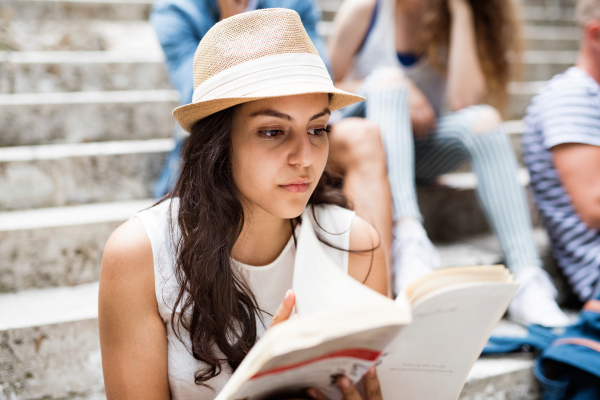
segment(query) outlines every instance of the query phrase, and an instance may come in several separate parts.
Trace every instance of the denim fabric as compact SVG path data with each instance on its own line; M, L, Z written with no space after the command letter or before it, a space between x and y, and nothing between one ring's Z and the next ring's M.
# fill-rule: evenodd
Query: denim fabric
M519 336L491 336L484 348L482 354L499 354L515 352L528 352L533 351L539 353L548 347L556 337L556 336L551 329L536 325L532 325L528 327L528 335L523 337Z
M194 89L193 80L193 59L197 48L200 41L210 28L220 20L219 11L216 0L160 0L154 4L150 17L150 21L154 28L165 55L168 74L171 83L180 95L180 104L186 104L191 103ZM331 68L324 41L317 32L317 22L321 20L321 11L315 0L257 0L257 9L272 8L285 8L294 10L298 13L309 36L331 74ZM184 140L175 133L176 146L169 156L159 179L154 188L153 193L155 197L160 197L169 191L177 176L181 148Z

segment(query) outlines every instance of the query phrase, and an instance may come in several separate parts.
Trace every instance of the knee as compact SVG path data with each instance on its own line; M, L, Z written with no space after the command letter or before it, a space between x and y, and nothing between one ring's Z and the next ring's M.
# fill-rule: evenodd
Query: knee
M336 153L337 159L342 162L344 169L360 168L368 165L374 172L380 167L385 169L385 153L382 142L379 128L376 124L361 118L349 118L340 122L334 126L334 139L331 144L332 153Z
M474 134L479 134L488 132L499 128L503 121L500 112L492 106L487 106L482 106L482 107L474 122L473 129Z
M401 88L405 88L408 84L408 80L405 75L405 74L400 68L394 67L380 67L374 71L369 79L372 79L377 89Z

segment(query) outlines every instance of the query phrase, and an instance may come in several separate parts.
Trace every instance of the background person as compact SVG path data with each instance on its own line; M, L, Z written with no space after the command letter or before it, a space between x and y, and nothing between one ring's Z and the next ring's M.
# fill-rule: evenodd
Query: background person
M315 0L161 0L154 5L150 19L164 51L170 80L180 94L181 104L187 104L192 100L193 87L192 64L195 51L199 42L209 29L221 19L247 11L256 9L281 7L295 10L299 15L308 34L330 72L330 65L323 39L317 34L316 26L322 15ZM331 171L345 179L340 183L354 210L375 226L380 234L389 274L390 252L392 241L392 214L391 197L385 161L385 153L377 125L363 118L347 118L332 125L329 132L330 152L328 163ZM181 148L187 136L178 126L175 134L176 146L169 156L153 191L154 197L159 198L166 194L173 186L179 170Z
M524 191L517 181L517 162L508 138L501 126L501 116L495 108L480 104L487 100L500 107L506 102L511 70L506 54L519 52L519 26L511 1L427 0L346 0L336 16L330 50L336 86L347 89L357 89L367 97L367 104L348 107L344 115L359 115L379 124L387 156L388 172L392 193L394 217L394 244L392 250L395 290L400 293L406 285L439 265L439 257L422 226L416 196L415 181L431 184L439 175L452 171L468 160L478 178L477 195L495 233L501 243L507 265L522 284L509 309L511 316L522 323L561 326L569 322L554 300L556 292L542 265L533 240L531 222ZM451 111L443 113L446 101Z
M553 256L581 301L587 301L592 295L600 277L600 0L578 0L576 14L581 31L580 49L576 65L551 79L533 100L527 111L525 132L523 136L524 160L529 170L534 197L551 240Z
M192 103L176 108L174 115L181 127L191 134L183 148L182 168L174 188L165 199L121 225L111 236L105 248L100 281L99 321L103 368L107 399L213 399L266 328L289 318L295 302L292 286L296 228L303 223L312 224L325 243L324 249L344 272L385 295L388 288L385 260L374 228L347 208L343 193L331 185L326 167L328 152L327 122L331 111L364 99L335 88L323 62L294 10L258 10L225 19L208 32L198 47L194 61L195 88ZM357 391L347 378L340 377L336 380L346 400L357 400ZM364 377L367 388L379 385L374 369ZM373 393L367 400L381 400L380 390Z

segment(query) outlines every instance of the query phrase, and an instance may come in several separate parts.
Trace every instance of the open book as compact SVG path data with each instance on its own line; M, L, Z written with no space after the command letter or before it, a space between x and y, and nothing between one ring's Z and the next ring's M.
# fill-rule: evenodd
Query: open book
M439 270L420 278L409 286L405 294L394 301L368 288L345 274L328 258L309 221L305 220L300 231L294 269L293 288L296 295L298 317L273 327L258 341L218 395L217 400L247 400L293 398L306 398L305 389L314 386L332 400L343 399L335 383L336 378L343 374L356 384L372 365L376 364L384 399L420 400L424 399L451 400L457 399L472 366L476 361L492 331L505 312L517 287L507 269L502 266L452 268Z

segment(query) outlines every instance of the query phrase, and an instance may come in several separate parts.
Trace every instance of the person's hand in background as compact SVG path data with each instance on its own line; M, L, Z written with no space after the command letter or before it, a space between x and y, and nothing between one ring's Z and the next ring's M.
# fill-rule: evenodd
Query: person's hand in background
M424 139L435 127L436 120L434 111L431 105L425 96L417 86L410 82L409 87L409 109L412 127L414 136L418 139Z
M359 392L354 384L345 376L341 376L337 378L337 383L338 387L344 396L344 400L379 400L383 400L379 379L378 379L375 366L372 366L367 372L363 378L365 397L364 399ZM314 388L307 389L307 394L312 398L318 400L327 400L327 397L322 394L321 392Z

